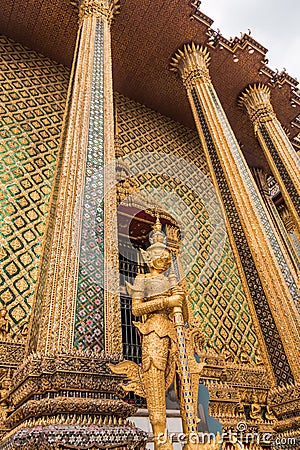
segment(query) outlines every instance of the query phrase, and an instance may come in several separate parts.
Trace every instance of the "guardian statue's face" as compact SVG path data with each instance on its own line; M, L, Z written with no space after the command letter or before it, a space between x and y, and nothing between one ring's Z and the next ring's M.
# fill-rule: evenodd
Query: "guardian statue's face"
M151 265L158 271L161 272L161 273L166 271L171 265L171 255L169 250L168 249L164 249L160 256L156 258L151 261Z

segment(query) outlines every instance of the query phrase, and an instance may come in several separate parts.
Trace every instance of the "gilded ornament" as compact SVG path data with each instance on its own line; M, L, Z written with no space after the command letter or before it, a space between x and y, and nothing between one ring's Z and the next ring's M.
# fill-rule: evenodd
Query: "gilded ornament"
M170 66L170 70L174 72L178 72L182 79L184 85L187 89L191 89L198 83L206 82L211 83L208 67L210 62L210 55L206 47L196 44L194 42L183 46L183 50L179 49L175 54L172 59Z
M256 127L258 123L272 120L275 116L273 108L270 102L270 90L268 86L259 83L259 84L252 86L247 87L243 93L239 97L238 103L240 107L246 109L252 122Z
M11 387L11 383L12 373L11 369L8 369L2 377L0 381L0 428L3 426L6 420L8 412L12 411L11 410L10 405L7 398Z
M285 203L282 203L278 208L280 216L288 233L291 233L295 231L296 225L293 217L286 205Z
M233 353L230 349L229 345L226 343L223 349L222 354L225 360L226 361L230 362L234 362L235 358L234 354Z
M250 364L251 361L249 355L247 351L244 346L244 348L242 348L239 355L239 360L240 358L241 363L246 364Z
M256 394L253 394L251 400L252 402L250 406L250 412L249 414L251 419L259 423L263 421L261 414L262 414L262 410L261 406L258 402L258 398Z
M255 364L258 365L263 365L264 363L260 348L257 348L256 352L255 353Z
M7 309L6 306L2 306L1 308L0 306L0 340L6 340L10 335L10 328L11 330L10 322Z
M266 408L265 417L269 422L273 422L277 420L277 419L271 407L269 406L271 405L267 405Z

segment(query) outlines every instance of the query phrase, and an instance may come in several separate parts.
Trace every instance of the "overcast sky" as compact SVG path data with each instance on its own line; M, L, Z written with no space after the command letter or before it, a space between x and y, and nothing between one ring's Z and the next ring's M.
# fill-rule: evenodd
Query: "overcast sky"
M214 20L212 27L215 31L218 27L225 38L240 36L240 32L248 32L248 28L250 28L252 36L262 45L268 49L267 57L269 60L269 67L280 71L285 67L290 75L300 81L300 0L202 0L200 10Z

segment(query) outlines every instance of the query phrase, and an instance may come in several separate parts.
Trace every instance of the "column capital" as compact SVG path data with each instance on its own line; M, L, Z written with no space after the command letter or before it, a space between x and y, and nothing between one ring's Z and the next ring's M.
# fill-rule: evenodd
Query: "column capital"
M85 17L92 16L102 19L107 20L110 25L112 21L119 8L119 0L79 0L79 21L81 24Z
M238 101L239 106L247 111L250 118L254 125L274 119L276 117L270 100L270 89L266 85L259 83L252 86L249 85L239 96Z
M210 75L208 69L210 61L210 55L206 47L201 46L193 42L190 44L184 45L183 50L179 49L177 51L174 55L172 59L170 70L180 75L186 89L190 89L194 87L197 82L202 81L209 83L211 83Z

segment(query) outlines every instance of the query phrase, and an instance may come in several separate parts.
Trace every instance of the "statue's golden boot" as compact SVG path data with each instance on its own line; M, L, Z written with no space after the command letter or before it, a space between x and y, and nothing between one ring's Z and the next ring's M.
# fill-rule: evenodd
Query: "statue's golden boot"
M159 443L155 445L155 450L174 450L172 445L169 439L164 443L160 443L159 445Z
M153 432L154 438L154 449L157 450L173 450L173 447L171 443L167 432L166 425L166 417L161 416L161 422L157 423L152 423Z

